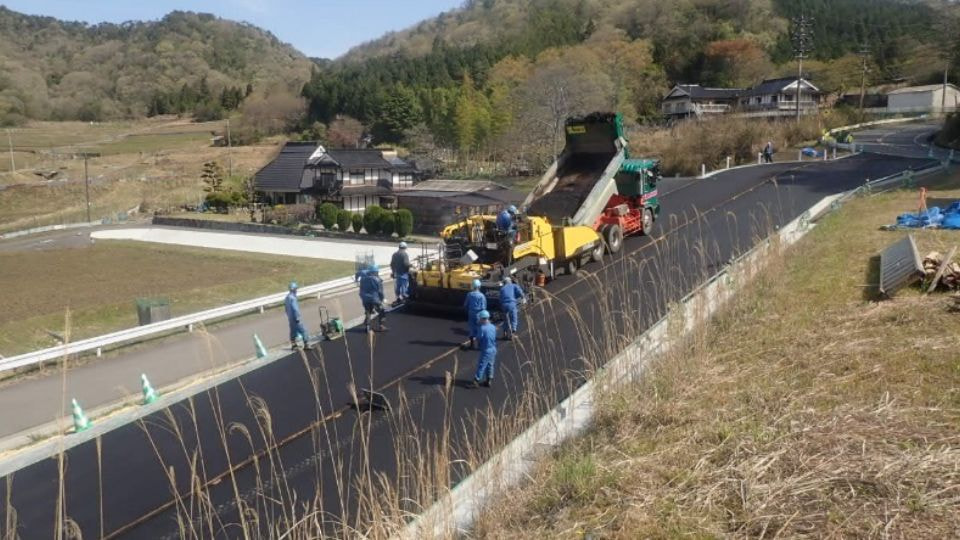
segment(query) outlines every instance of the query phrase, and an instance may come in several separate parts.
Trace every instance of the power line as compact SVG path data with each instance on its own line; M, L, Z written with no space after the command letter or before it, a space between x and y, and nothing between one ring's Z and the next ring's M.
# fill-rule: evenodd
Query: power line
M868 70L867 60L869 56L870 52L868 43L865 40L857 54L861 56L862 64L860 89L859 104L859 111L861 120L863 116L865 93L866 74Z

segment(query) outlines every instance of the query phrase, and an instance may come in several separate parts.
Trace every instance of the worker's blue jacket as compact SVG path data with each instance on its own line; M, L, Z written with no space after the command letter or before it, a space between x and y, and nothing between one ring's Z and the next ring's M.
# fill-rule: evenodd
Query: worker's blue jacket
M520 286L514 283L509 283L502 286L500 290L500 302L503 309L507 310L516 308L518 302L524 298L524 294Z
M369 273L369 269L367 267L363 267L356 272L354 278L355 276L355 282L359 281L362 278L368 273Z
M502 210L498 215L496 219L496 224L499 230L506 232L513 230L513 219L511 215L508 210Z
M370 272L362 275L360 279L360 299L366 304L377 304L382 303L384 299L383 284L381 278L375 273Z
M464 304L464 307L467 311L470 321L475 323L476 315L481 311L487 309L487 304L485 295L481 292L477 290L473 290L467 294Z
M477 339L478 350L482 353L495 353L497 348L497 330L495 326L489 322L480 326Z
M301 314L297 297L295 292L290 291L285 299L285 310L288 320L296 322L301 320Z

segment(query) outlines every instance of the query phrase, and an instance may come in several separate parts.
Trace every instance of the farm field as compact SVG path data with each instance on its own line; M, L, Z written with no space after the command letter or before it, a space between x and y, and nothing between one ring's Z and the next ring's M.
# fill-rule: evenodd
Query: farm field
M164 298L170 301L172 315L176 316L286 290L289 280L312 284L352 274L354 264L345 262L262 255L215 250L114 241L100 241L85 247L0 253L0 287L4 292L4 309L0 311L0 354L8 356L58 344L57 337L64 334L65 311L70 309L70 335L73 341L137 325L136 298Z

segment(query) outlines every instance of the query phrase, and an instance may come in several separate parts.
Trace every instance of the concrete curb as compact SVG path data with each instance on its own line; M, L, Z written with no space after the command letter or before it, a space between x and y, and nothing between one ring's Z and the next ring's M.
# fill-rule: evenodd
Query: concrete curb
M148 405L139 405L140 396L136 395L86 411L93 424L89 429L79 433L72 432L72 428L66 432L62 429L71 425L69 416L11 436L0 441L0 452L12 451L16 453L0 460L0 477L4 476L99 437L111 431L178 403L289 355L292 351L285 347L275 347L268 350L268 356L261 359L251 356L221 370L214 372L207 377L198 381L176 383L157 390L160 398ZM361 316L344 322L345 332L363 325L365 318ZM49 438L31 447L25 448L41 437ZM404 306L385 308L389 314ZM254 345L251 340L251 352Z

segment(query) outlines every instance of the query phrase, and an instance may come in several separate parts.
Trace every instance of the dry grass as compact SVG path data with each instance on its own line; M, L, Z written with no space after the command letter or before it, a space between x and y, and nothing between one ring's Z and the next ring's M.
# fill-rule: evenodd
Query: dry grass
M786 258L776 260L690 345L658 363L642 383L623 389L605 400L593 431L547 458L526 487L509 493L483 516L474 536L497 538L549 538L786 537L805 536L947 538L960 531L960 440L956 428L960 419L960 320L943 296L923 297L909 290L891 301L878 303L865 298L865 286L876 278L868 260L900 234L876 230L915 203L915 193L899 192L854 201L839 214L828 218ZM922 251L960 243L957 232L917 232ZM941 197L959 197L960 191L933 193Z
M352 274L353 263L295 258L129 242L102 241L86 247L0 254L0 287L4 292L4 308L0 313L0 353L10 355L57 343L47 329L59 332L63 327L63 311L70 307L72 314L72 333L75 340L137 325L135 299L142 297L161 297L170 299L172 314L179 315L285 290L291 278L306 283L315 283Z
M238 175L249 175L265 164L276 151L277 139L259 145L228 148L210 146L211 131L222 131L223 122L196 124L180 119L164 118L99 124L40 122L13 131L14 155L18 173L10 173L10 162L7 153L0 154L0 185L10 186L0 192L0 232L52 224L81 221L85 219L84 160L73 157L77 151L96 151L103 155L88 162L91 189L92 216L96 221L144 203L150 210L197 203L204 197L200 177L203 162L217 161ZM60 171L54 182L48 182L33 172ZM3 134L0 149L5 149L7 135Z
M774 159L781 160L797 159L794 149L801 144L813 144L821 134L822 130L853 123L842 111L829 110L815 117L804 117L799 124L793 119L766 120L723 117L701 120L682 121L669 128L658 128L638 130L629 135L631 152L636 155L657 156L661 158L665 175L699 175L701 164L705 164L708 170L714 170L726 165L726 158L730 155L732 165L755 163L760 152L767 141L772 141L778 152Z

